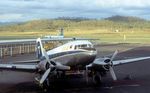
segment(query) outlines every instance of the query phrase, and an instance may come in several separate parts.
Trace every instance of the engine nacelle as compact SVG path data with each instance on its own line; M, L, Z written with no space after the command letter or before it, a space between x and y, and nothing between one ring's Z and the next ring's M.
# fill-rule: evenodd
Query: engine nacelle
M44 60L40 62L38 66L39 70L41 71L45 71L50 68L51 63L50 65L48 61L47 63L46 60Z
M104 58L104 62L106 63L110 63L111 62L110 58L106 58L108 57Z
M102 68L107 71L109 70L110 66L108 65L103 65Z
M110 62L111 62L110 58L106 58L108 57L104 58L104 63L108 63L107 64L102 66L104 70L109 70L110 66Z

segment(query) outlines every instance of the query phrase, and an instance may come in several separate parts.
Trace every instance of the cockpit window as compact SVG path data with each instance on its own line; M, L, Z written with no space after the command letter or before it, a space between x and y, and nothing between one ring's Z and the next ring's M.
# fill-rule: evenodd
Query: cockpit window
M90 44L88 44L88 47L90 48L94 47Z
M83 44L82 46L81 44L81 48L87 48L87 44Z
M92 47L92 45L88 44L83 44L81 45L75 45L75 49L86 48Z

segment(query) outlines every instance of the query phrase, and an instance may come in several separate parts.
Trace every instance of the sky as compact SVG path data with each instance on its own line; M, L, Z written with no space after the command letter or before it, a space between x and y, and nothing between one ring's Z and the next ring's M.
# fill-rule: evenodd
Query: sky
M0 22L16 22L43 19L47 19L61 17L82 17L91 18L100 19L116 15L129 16L134 16L150 20L150 1L148 0L1 0L0 5Z

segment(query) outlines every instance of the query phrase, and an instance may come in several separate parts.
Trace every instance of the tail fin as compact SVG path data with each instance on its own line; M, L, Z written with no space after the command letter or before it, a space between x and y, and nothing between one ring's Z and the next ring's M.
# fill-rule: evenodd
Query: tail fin
M40 38L39 37L36 41L36 55L39 60L42 56L44 56L43 50L43 46Z

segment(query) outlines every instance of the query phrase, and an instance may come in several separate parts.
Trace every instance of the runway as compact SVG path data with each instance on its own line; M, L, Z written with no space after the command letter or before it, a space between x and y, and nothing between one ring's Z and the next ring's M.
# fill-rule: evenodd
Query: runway
M91 84L86 85L85 79L80 76L70 76L65 79L61 80L61 79L51 83L53 84L48 92L51 93L101 93L150 93L150 60L144 60L139 62L122 65L114 67L118 80L119 81L113 81L109 74L101 80L103 80L103 81L101 86L95 86ZM43 93L43 92L34 81L34 77L38 74L32 73L27 73L8 71L1 71L0 74L0 93ZM132 44L101 44L96 46L96 47L98 51L98 56L96 57L102 57L106 55L108 56L114 52L117 48L119 50L119 54L118 54L116 59L114 60L131 58L145 56L150 56L150 45ZM0 60L2 64L3 63L12 63L15 61L32 59L36 59L34 54L24 54L22 55L17 55L13 57L4 57L4 58Z

